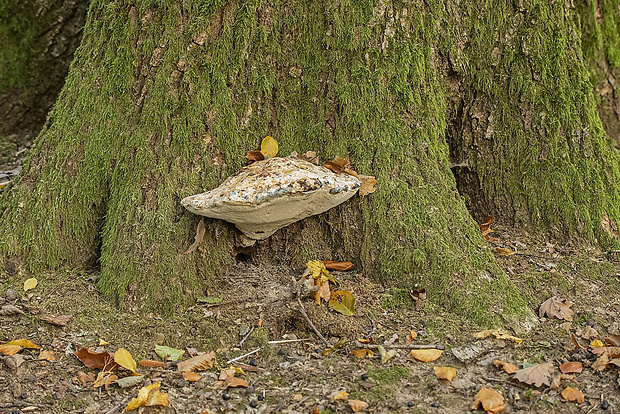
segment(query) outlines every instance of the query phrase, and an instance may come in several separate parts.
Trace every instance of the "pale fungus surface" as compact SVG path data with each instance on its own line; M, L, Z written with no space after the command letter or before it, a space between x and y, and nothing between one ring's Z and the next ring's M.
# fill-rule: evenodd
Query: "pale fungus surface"
M326 168L295 157L276 157L255 162L245 167L227 179L217 188L204 193L184 198L181 202L184 207L195 214L224 220L233 223L248 239L248 244L267 238L281 228L310 216L322 213L346 201L356 193L362 184L358 178L348 174L337 174Z

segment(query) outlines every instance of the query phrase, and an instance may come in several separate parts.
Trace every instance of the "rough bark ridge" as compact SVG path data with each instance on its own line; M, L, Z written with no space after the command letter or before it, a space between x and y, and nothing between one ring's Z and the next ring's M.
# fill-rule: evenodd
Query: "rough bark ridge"
M514 25L504 7L488 8L485 15L473 11L479 2L466 2L452 9L455 3L382 1L294 1L285 3L264 1L109 2L101 0L91 4L82 44L46 129L40 135L30 163L20 183L1 200L0 254L24 256L30 269L94 263L98 259L101 266L100 290L130 304L168 310L183 297L201 294L213 276L234 258L235 230L220 221L208 221L203 253L180 255L192 241L191 232L198 220L179 205L180 198L215 186L245 163L244 154L268 134L278 139L283 154L317 149L323 159L347 155L360 173L375 175L379 181L377 192L365 199L355 198L328 213L302 221L280 231L256 248L255 258L289 266L301 266L309 258L353 259L361 270L400 287L424 286L433 302L489 325L501 314L509 319L527 309L524 300L498 267L459 196L448 163L449 149L445 139L448 109L440 56L458 60L468 84L504 104L496 119L520 115L521 108L508 93L517 90L526 101L538 101L539 80L518 78L508 91L481 57L493 52L494 24ZM596 111L579 62L577 77L563 80L562 87L576 86L585 99L576 111L594 119ZM513 122L496 145L513 143L507 139L512 131L536 143L538 137L521 122ZM600 129L579 135L584 144L606 153L608 147ZM534 39L534 46L547 47L554 40L545 38L535 24L516 24ZM582 170L569 176L559 164L566 159L553 157L546 164L564 174L560 179L584 178ZM460 45L459 27L468 27L469 46ZM549 214L554 208L549 200L532 214ZM528 149L519 139L516 145L500 157ZM497 185L497 190L515 191L522 198L525 189ZM550 148L574 156L563 145ZM462 23L454 20L460 11L466 11ZM562 59L556 70L570 64ZM561 34L573 27L560 26ZM527 106L529 116L539 116ZM524 166L518 162L509 172Z
M617 221L620 216L618 154L604 130L598 114L589 71L580 47L581 34L575 9L566 2L531 1L498 5L495 1L477 2L462 2L448 13L455 21L455 37L463 41L446 50L452 116L447 135L450 144L453 163L466 165L454 168L460 192L480 220L486 214L522 226L550 229L557 235L578 235L597 240L606 245L614 243L617 235Z
M0 151L0 163L8 160L12 155L17 144L34 138L42 128L47 113L56 99L62 87L74 52L79 44L88 4L87 0L33 0L25 1L5 0L0 6L0 71Z

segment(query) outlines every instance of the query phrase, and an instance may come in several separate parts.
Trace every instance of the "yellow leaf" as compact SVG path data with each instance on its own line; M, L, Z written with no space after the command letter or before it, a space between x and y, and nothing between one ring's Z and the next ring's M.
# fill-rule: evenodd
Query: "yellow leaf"
M406 339L406 342L408 346L411 342L413 342L417 337L417 332L413 330L410 330L410 332Z
M585 397L582 391L572 387L566 387L562 393L563 398L570 402L576 402L580 404L584 401Z
M343 290L342 290L332 292L330 298L328 306L332 309L344 315L349 316L354 315L354 309L355 299L351 293Z
M111 344L110 343L100 338L99 339L99 346L103 346Z
M368 403L358 400L348 400L349 405L354 413L358 412L368 407Z
M127 350L123 348L119 348L114 354L114 361L122 367L127 369L133 373L136 374L137 363L133 359L131 355Z
M266 158L271 158L275 157L278 152L278 144L276 140L269 136L267 136L262 140L261 147L261 151L260 151L265 157Z
M457 374L457 370L455 368L449 367L440 366L438 367L434 367L434 372L437 378L440 379L451 381L455 378Z
M443 351L436 349L414 349L410 351L410 356L420 361L425 362L431 362L436 360L442 355Z
M19 352L22 348L21 346L17 345L13 345L3 344L5 345L0 345L0 353L6 356L14 355L15 354Z
M344 390L340 390L342 391L337 392L333 398L335 400L348 400L349 393Z
M493 389L484 387L475 395L475 400L472 406L472 409L478 409L482 404L482 408L489 413L498 413L505 410L505 406L504 399L502 395Z
M591 340L590 346L595 347L603 347L604 345L602 341L600 340L593 340L592 342Z
M363 358L367 357L371 358L374 354L370 349L359 349L357 350L352 350L350 353L354 356L359 359L363 359Z
M19 339L17 340L13 340L7 343L6 345L18 345L24 348L34 349L38 349L38 346L29 340L25 339Z
M151 385L141 388L138 393L138 396L130 401L126 408L126 411L130 411L140 407L157 406L168 406L169 403L168 394L162 393L160 391L160 382L157 382Z
M24 283L24 291L27 291L33 289L37 286L38 282L36 278L28 278Z
M504 256L508 256L513 255L517 252L515 252L508 248L497 247L496 250L499 255Z

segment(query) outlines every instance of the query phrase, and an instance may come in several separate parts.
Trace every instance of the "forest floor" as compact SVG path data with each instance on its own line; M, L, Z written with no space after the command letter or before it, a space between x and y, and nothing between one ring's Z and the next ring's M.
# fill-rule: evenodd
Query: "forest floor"
M159 382L169 402L167 407L139 408L136 412L159 413L341 413L353 412L357 400L369 405L358 412L379 413L469 413L477 393L485 386L502 394L507 412L573 413L620 413L620 367L616 358L606 363L595 353L597 346L617 343L620 333L620 265L614 253L554 243L499 228L493 235L500 239L493 244L519 253L497 257L509 276L525 294L534 313L543 301L555 296L569 299L555 310L556 318L540 317L538 325L528 333L510 331L509 324L502 328L523 340L493 338L478 339L471 336L483 328L426 302L423 294L397 289L387 290L355 271L332 272L356 298L355 316L343 316L304 296L301 301L308 319L300 311L292 280L300 277L303 269L264 268L240 261L203 299L167 318L124 311L97 293L96 275L69 271L30 275L14 261L0 268L0 307L7 311L0 318L0 345L12 340L29 339L39 349L22 349L15 355L2 357L0 365L0 413L121 413L141 387ZM134 360L157 360L156 367L137 366L139 383L122 389L111 378L131 376L123 367L107 375L101 369L89 368L73 354L82 347L113 354L120 348L128 349ZM164 361L154 352L157 345L185 350L180 362L201 353L215 352L217 361L211 369L195 369L197 375L183 375L179 361ZM436 361L422 362L412 357L408 347L427 344L446 349ZM498 359L531 370L511 375L493 364ZM562 393L568 386L582 391L584 402L567 402ZM331 345L346 337L342 346L325 356L327 345L313 332L310 321ZM456 368L456 377L450 381L436 377L434 367ZM581 363L582 372L561 375L560 364L571 361ZM382 363L377 344L397 353ZM369 346L375 355L358 359L353 351ZM24 292L24 281L33 277L39 281L36 287ZM254 353L231 363L226 361L257 349ZM101 355L83 360L92 366ZM294 339L299 342L269 343L273 341ZM242 368L236 372L225 370L230 366Z

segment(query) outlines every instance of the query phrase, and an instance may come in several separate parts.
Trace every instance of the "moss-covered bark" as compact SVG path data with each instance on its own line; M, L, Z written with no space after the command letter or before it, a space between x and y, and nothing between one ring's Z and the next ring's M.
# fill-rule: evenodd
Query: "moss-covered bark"
M40 135L23 179L1 199L0 254L23 256L30 269L101 263L100 289L129 305L170 310L180 299L200 295L218 273L235 259L235 229L226 223L208 219L203 252L183 256L198 220L179 205L180 198L214 187L245 163L244 154L268 134L279 140L281 154L317 150L324 160L337 155L349 157L358 172L377 176L377 191L368 198L355 198L333 210L285 228L257 247L253 259L301 268L307 259L330 258L355 260L360 269L393 285L425 287L433 301L485 324L526 312L526 303L496 264L458 192L448 163L449 149L445 136L454 99L452 85L455 78L496 107L493 161L479 167L479 177L496 193L506 191L508 202L552 223L582 219L585 202L556 207L542 197L564 196L592 176L597 190L609 182L598 166L604 156L616 163L599 123L582 60L572 64L562 53L570 43L568 21L560 20L566 37L555 40L543 34L552 20L545 7L532 0L533 13L517 20L488 4L484 15L475 12L476 1L453 9L454 2L348 1L188 1L180 2L94 0L89 11L83 41L47 127ZM515 29L502 53L507 56L497 73L485 56L494 53L494 44ZM570 162L573 141L559 139L563 130L578 131L574 139L593 156ZM608 208L608 198L588 210L594 222L605 210L615 218L616 211ZM558 172L561 192L541 172ZM518 111L527 108L531 123L546 128L530 128ZM561 60L539 62L541 54L554 52ZM543 92L560 88L564 93L548 99ZM472 143L466 140L452 152L457 155ZM602 191L606 198L618 188L612 185ZM504 78L509 70L517 70L514 78ZM542 27L528 23L539 16ZM494 177L492 163L502 168ZM553 113L555 103L566 112Z
M598 113L588 68L580 46L581 32L574 18L575 11L567 3L530 0L518 4L490 2L463 2L460 7L450 14L462 42L446 50L449 64L448 76L452 78L451 106L452 120L448 134L454 163L466 162L468 166L455 168L460 190L481 217L486 213L521 226L532 225L539 229L553 230L556 235L579 235L608 244L614 242L614 229L620 216L618 154L604 130ZM604 229L602 222L610 223L610 233Z
M87 7L88 0L6 0L0 3L0 165L11 158L17 145L33 139L40 131L44 123L46 115L61 89L75 50L79 44Z

